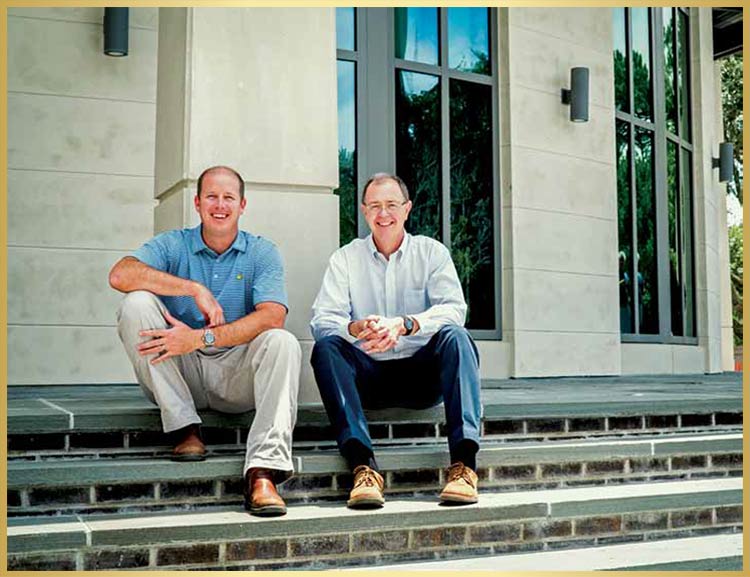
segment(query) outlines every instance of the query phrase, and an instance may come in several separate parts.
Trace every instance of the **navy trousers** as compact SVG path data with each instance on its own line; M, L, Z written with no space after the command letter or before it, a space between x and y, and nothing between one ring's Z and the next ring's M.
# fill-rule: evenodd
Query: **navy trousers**
M412 408L427 408L444 402L449 444L451 451L464 439L479 443L479 431L481 414L479 361L477 347L465 328L451 325L442 328L430 340L411 357L392 360L376 360L340 336L326 337L315 343L311 361L318 387L328 415L336 433L339 449L350 439L356 439L372 451L372 443L363 409L377 409L397 407Z

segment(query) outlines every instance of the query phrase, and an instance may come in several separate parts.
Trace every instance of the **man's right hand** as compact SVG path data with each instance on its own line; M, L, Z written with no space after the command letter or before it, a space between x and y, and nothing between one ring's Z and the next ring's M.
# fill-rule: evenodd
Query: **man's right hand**
M208 323L208 327L215 327L225 324L224 314L221 306L207 287L201 285L194 296L194 299L198 308L202 313Z

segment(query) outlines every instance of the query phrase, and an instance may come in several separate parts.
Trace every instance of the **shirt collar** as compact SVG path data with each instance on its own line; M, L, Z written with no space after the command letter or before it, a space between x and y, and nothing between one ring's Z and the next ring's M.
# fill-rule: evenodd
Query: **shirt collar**
M404 237L401 244L394 254L399 255L403 258L403 256L408 248L410 241L411 235L405 231ZM367 244L369 250L373 257L377 258L380 254L374 242L372 233L370 233L366 239Z
M190 250L192 254L196 254L202 251L206 251L210 254L217 254L213 250L208 247L203 240L201 232L202 228L202 224L192 229L189 238ZM242 232L238 230L238 234L227 252L234 250L245 253L247 249L247 240Z

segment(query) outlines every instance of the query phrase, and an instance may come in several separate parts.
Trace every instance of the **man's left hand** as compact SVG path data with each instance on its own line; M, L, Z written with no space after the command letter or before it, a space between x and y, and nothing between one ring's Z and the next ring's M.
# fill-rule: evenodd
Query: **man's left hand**
M375 353L385 352L393 348L397 344L400 337L406 333L402 316L390 318L386 317L379 317L373 324L373 333L378 334L377 337L366 340L362 345L362 350L370 354Z
M157 329L140 331L139 335L143 337L153 337L149 341L139 344L137 348L140 355L144 356L151 355L159 355L150 361L153 366L169 358L189 353L201 347L200 331L196 331L172 316L167 310L164 317L173 326L168 329Z

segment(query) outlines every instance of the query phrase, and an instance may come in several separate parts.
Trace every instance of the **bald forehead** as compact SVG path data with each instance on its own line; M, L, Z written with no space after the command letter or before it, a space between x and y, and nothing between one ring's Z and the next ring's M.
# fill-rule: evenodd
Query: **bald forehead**
M236 185L236 191L240 193L241 183L239 177L235 172L225 167L220 166L209 169L204 173L202 189L206 187L206 180L209 179L213 182L215 178L224 176L230 178Z
M403 194L399 185L398 182L390 178L384 178L371 182L365 191L363 203L367 202L369 196L374 196L376 193L378 197L393 197L394 200L403 200Z

